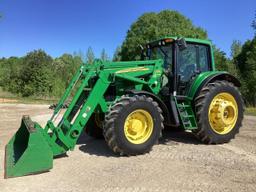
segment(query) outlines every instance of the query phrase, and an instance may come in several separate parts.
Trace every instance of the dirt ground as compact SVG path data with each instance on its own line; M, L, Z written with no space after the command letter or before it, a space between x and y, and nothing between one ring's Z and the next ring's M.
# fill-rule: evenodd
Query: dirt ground
M256 117L249 116L245 116L242 129L236 138L227 144L221 145L204 145L197 141L191 133L186 132L182 133L166 131L163 135L163 139L153 149L149 154L133 157L118 157L111 152L103 140L96 140L85 135L82 136L74 151L67 153L68 157L59 158L54 160L54 168L48 172L36 175L8 179L4 181L3 173L4 146L19 127L21 117L24 113L31 115L32 119L44 125L52 112L47 105L2 104L0 104L0 173L0 192L14 192L18 191L27 192L33 191L40 192L46 192L61 191L65 192L74 191L78 192L87 191L101 191L105 192L120 191L130 192L153 191L223 191L256 191Z

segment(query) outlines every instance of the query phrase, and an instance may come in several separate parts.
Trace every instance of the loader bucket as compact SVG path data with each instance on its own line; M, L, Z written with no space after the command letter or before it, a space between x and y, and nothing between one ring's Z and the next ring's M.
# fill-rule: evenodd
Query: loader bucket
M50 146L47 142L43 132L43 129L39 126L35 126L34 122L32 122L29 116L23 116L20 128L18 130L15 135L14 135L6 146L5 151L5 178L15 177L32 174L44 172L52 168L53 160L53 153Z

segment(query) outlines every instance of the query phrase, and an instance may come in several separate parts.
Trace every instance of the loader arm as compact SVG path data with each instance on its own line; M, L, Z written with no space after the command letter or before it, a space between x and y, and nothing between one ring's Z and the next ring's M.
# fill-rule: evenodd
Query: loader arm
M101 106L103 112L106 112L108 104L110 103L105 100L104 95L110 84L120 79L132 82L138 85L146 85L153 91L159 91L161 85L157 80L161 75L159 68L163 61L160 60L156 61L152 61L145 63L145 61L116 63L116 66L111 63L105 63L104 65L96 62L93 66L81 66L77 73L75 75L59 103L51 118L44 129L46 135L50 129L52 135L47 140L52 148L53 154L55 156L65 153L68 150L73 150L78 139L86 124L97 106ZM73 87L80 78L81 80L81 84L75 94L68 108L64 114L58 126L54 127L53 121L60 111L63 104L70 94ZM147 81L141 79L136 77L152 74L152 77ZM82 103L75 116L72 112L78 103ZM97 79L94 83L93 87L90 88L89 81L93 78ZM84 96L83 93L88 89L88 96ZM139 66L143 64L143 67Z
M108 111L108 107L116 99L122 95L118 93L113 101L107 101L104 96L111 84L118 82L128 82L138 89L146 88L152 92L157 94L161 88L162 60L152 60L150 61L122 62L115 62L117 63L96 61L91 65L82 65L75 74L58 104L51 117L43 129L38 123L32 121L28 116L24 116L22 120L21 127L7 145L5 153L6 157L5 162L5 178L32 174L48 170L52 168L53 157L66 153L69 150L73 150L80 135L95 109L99 106L104 113ZM72 95L72 101L59 122L56 122L57 118L60 115L64 102ZM76 93L73 96L72 91Z

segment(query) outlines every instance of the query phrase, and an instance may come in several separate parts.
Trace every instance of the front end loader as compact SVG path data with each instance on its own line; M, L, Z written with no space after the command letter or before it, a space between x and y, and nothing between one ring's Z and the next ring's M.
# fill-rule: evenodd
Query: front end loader
M228 73L215 70L213 54L211 42L204 40L173 37L163 37L144 46L142 61L112 62L104 62L96 59L93 64L82 64L74 76L44 128L37 123L32 121L29 116L23 116L20 128L5 147L5 178L14 177L44 172L52 168L54 157L64 154L69 150L73 150L79 137L83 130L94 137L103 136L111 150L121 155L136 155L148 152L161 136L164 127L176 127L193 132L202 142L209 144L218 144L227 142L238 133L243 117L243 101L237 88L241 85L236 78ZM66 101L71 98L71 102L65 112L61 113L62 108Z

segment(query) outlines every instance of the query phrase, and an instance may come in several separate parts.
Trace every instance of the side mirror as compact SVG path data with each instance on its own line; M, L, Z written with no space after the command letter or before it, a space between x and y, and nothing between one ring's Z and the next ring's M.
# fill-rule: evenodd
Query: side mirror
M187 48L187 44L184 38L181 38L177 40L177 43L180 50L183 50Z

